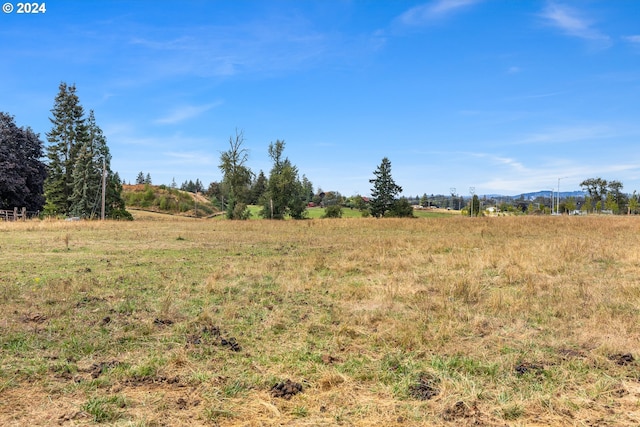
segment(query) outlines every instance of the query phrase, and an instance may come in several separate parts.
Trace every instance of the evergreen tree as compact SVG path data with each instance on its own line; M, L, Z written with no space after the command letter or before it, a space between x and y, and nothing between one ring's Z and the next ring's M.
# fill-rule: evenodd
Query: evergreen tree
M371 191L370 209L372 216L379 218L385 215L385 213L391 209L398 194L402 192L402 188L396 184L391 175L391 163L387 157L385 157L374 173L375 178L368 181L374 185Z
M116 172L107 176L105 202L105 214L107 218L121 220L133 220L132 215L126 209L125 201L122 197L122 183L118 173Z
M50 120L53 126L47 137L49 144L47 151L48 164L47 169L47 177L44 184L44 190L48 205L47 210L53 210L59 214L69 214L71 205L73 189L73 170L76 163L78 154L84 142L87 138L87 128L84 117L84 110L80 104L75 85L68 86L62 82L59 87L59 92L55 99Z
M410 203L407 198L400 198L402 199L395 200L388 212L387 211L386 216L400 218L415 218L413 207Z
M140 185L145 184L145 176L143 172L141 171L140 171L137 176L136 181L136 185Z
M144 179L144 184L151 185L152 183L152 181L150 173L147 173L145 178Z
M86 124L87 136L78 152L75 166L73 172L73 190L71 198L70 214L78 217L87 218L97 217L101 212L102 187L103 179L106 179L105 186L105 218L113 218L116 211L118 217L127 217L124 213L119 211L125 211L125 205L121 196L122 188L120 177L112 172L110 166L111 156L104 136L101 129L96 123L94 111L91 110Z
M76 161L72 173L73 183L70 207L70 215L86 218L97 216L100 208L103 174L103 167L107 170L110 160L105 138L95 121L94 113L91 109L87 123L87 137L83 142L76 156Z
M314 195L313 186L312 182L303 174L302 177L302 181L303 193L305 197L305 202L308 203L312 201Z
M261 169L258 175L252 184L249 196L249 201L248 199L249 204L256 205L260 202L260 200L267 189L267 179L263 171Z
M26 207L29 211L41 210L44 204L43 185L46 175L46 166L41 160L43 153L43 143L38 136L29 128L19 128L15 125L13 116L0 112L0 172L0 209L11 209L15 207Z
M470 209L471 207L471 216L475 216L475 217L479 216L480 212L480 202L478 196L474 194L472 199L471 202Z

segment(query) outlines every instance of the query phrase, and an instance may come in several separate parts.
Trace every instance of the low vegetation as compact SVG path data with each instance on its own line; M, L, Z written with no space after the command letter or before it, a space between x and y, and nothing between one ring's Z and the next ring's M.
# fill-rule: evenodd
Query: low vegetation
M456 426L553 425L629 426L640 424L638 367L640 326L640 253L635 248L640 225L634 217L539 217L374 219L370 218L318 219L302 221L216 221L136 212L136 222L32 221L0 224L2 268L0 279L0 425L259 425Z
M204 217L213 215L220 210L207 199L207 198L201 195L168 187L163 185L155 186L149 184L123 185L123 195L127 208L138 210L144 210L182 216Z

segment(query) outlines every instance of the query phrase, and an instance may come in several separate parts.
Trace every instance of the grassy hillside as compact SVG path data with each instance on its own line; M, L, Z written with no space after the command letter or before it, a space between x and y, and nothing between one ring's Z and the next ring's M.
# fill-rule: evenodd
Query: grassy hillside
M163 185L158 186L139 184L141 185L123 185L123 198L128 209L137 209L174 215L198 217L203 217L215 215L219 210L205 197L188 192L170 188Z
M541 217L374 219L283 221L211 221L146 213L132 222L76 222L34 221L0 224L2 268L0 276L0 425L165 425L258 426L304 425L387 426L632 426L640 424L638 368L640 328L640 254L632 243L640 233L637 217Z

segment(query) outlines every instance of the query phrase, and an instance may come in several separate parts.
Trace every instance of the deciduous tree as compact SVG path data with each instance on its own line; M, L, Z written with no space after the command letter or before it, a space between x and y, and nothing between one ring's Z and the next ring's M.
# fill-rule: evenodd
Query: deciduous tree
M228 200L226 214L228 219L244 219L248 218L246 205L246 201L251 184L252 178L252 172L246 165L248 158L248 150L243 147L244 141L244 137L243 132L236 129L235 137L229 137L229 149L221 154L219 168L223 174L223 183L226 187L228 191ZM236 208L239 203L243 205L240 209Z
M306 213L306 209L305 196L303 186L298 177L298 169L292 164L288 158L283 158L283 152L285 145L284 141L277 140L276 142L269 145L269 155L273 162L273 166L270 172L267 189L262 201L263 207L261 211L261 216L265 218L280 219L284 219L287 214L296 219L301 219L305 217Z
M0 112L0 209L12 209L16 207L26 207L29 211L41 210L44 204L43 187L46 174L46 167L42 160L43 153L43 143L38 136L29 128L18 128L13 117L6 113Z

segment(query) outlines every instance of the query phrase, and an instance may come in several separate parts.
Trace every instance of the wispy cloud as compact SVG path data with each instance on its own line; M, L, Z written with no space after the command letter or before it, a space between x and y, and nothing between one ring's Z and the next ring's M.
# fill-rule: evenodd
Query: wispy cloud
M456 13L466 9L483 0L438 0L411 8L400 15L396 20L397 23L407 26L418 26L427 24L437 20L442 19Z
M192 118L196 117L205 112L209 110L222 104L220 100L219 102L202 105L187 105L176 108L167 115L154 121L154 123L159 124L176 124Z
M594 27L592 22L580 12L567 6L552 2L550 2L540 15L548 24L559 29L568 36L576 37L594 43L601 48L608 48L611 44L611 38Z
M198 165L215 165L217 160L211 153L197 152L164 152L163 155L168 164L177 165L185 165L189 166Z
M520 67L516 66L512 66L508 68L507 71L508 74L516 74L521 72L522 70Z
M528 135L513 144L552 144L591 141L597 139L610 138L615 136L619 136L621 132L614 130L611 126L605 125L591 125L587 126L572 126L560 128L550 129Z
M628 42L635 44L640 44L640 35L629 35L631 36L626 36L622 37L622 39Z

